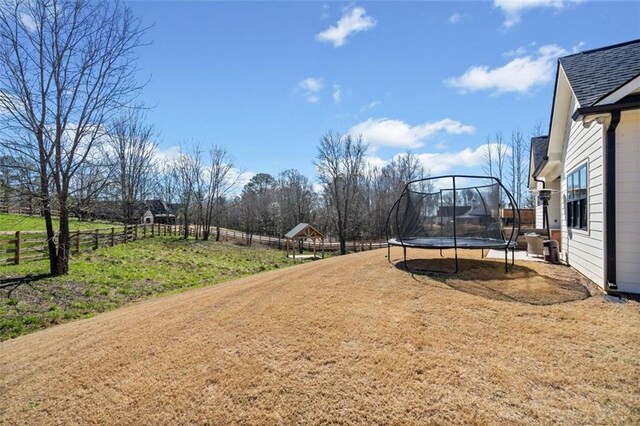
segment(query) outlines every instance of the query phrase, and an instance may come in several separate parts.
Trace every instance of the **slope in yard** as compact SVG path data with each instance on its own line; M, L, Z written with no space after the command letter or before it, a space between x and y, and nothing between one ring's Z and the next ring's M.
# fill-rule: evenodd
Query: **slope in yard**
M173 237L155 237L113 247L90 251L71 258L70 275L47 278L48 262L42 261L18 265L0 266L0 330L0 341L73 319L90 316L148 296L214 284L257 273L292 265L281 251L241 246L222 242L189 240ZM15 279L27 276L26 280Z
M265 273L212 287L144 302L88 319L69 323L0 344L0 421L6 424L97 423L105 424L274 423L416 423L603 423L628 424L640 421L639 399L640 361L638 357L640 309L636 302L619 305L606 303L600 294L590 297L579 290L579 278L568 268L523 262L511 277L502 273L500 262L467 260L461 276L441 275L431 277L409 274L387 262L382 249ZM542 304L536 304L536 287L544 288ZM554 289L559 276L564 280Z

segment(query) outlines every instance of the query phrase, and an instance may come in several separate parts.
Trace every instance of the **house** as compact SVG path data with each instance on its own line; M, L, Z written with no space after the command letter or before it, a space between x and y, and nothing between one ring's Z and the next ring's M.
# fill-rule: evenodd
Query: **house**
M561 229L562 259L606 291L640 293L640 39L624 43L562 57L558 61L549 131L549 135L531 139L531 148L529 188L534 189L552 189L548 212L550 227ZM536 226L542 228L542 214L538 214Z
M152 224L156 223L165 224L175 224L176 220L176 216L171 207L161 200L145 200L146 210L142 216L141 222L145 224Z

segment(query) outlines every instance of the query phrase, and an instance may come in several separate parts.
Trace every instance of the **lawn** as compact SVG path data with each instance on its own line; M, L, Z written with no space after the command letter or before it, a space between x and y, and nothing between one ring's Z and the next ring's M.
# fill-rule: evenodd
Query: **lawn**
M155 294L164 294L190 288L211 285L232 279L294 264L281 251L246 247L220 242L187 241L172 237L162 237L143 240L83 254L71 259L70 274L64 277L43 278L19 285L15 289L11 286L0 291L0 341L73 319L86 317L121 306L129 302ZM16 266L0 266L0 276L5 283L9 277L37 277L47 272L47 262L34 262Z
M460 274L409 274L397 266L403 251L392 249L393 264L386 261L386 249L335 257L134 304L84 320L72 322L0 343L0 423L8 424L402 424L640 424L640 303L611 304L570 267L518 261L515 270L505 275L501 260L479 259L479 253L465 253ZM410 250L409 257L440 257L438 252ZM183 258L187 268L201 274L197 259Z
M46 230L44 218L39 216L33 216L10 214L0 213L0 232L15 231L42 231ZM92 222L80 221L76 218L70 218L70 228L72 231L79 230L83 230L118 226L122 226L119 224L115 224L103 222ZM58 220L54 218L54 229L58 229Z

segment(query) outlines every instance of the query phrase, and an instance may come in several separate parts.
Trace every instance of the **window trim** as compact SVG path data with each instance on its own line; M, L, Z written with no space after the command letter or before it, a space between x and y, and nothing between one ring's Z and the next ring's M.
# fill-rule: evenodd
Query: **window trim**
M566 174L565 178L566 182L565 221L566 228L575 231L583 232L588 234L590 230L589 217L590 206L589 203L590 198L589 175L589 163L588 159L574 168ZM573 189L570 188L570 182L576 174L580 179L581 171L584 169L585 180L584 187L585 192L583 197L579 197L573 198L572 193ZM580 213L577 219L573 214L569 214L576 206L582 211L581 204L584 200L584 219ZM574 226L575 220L579 220L578 226ZM580 226L584 220L584 226ZM574 186L572 182L571 188ZM570 218L573 223L570 223Z

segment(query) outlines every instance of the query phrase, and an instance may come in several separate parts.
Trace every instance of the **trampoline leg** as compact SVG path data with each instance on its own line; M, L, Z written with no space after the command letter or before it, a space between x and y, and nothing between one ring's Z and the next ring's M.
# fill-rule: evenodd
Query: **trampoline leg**
M404 267L406 271L407 269L407 264L406 251L406 247L403 247L404 263Z
M508 272L508 249L509 248L505 249L505 273Z
M458 273L459 268L458 266L458 262L457 247L455 249L455 273Z
M390 256L390 244L388 244L388 252L387 259L388 257L388 262L391 263Z
M511 267L512 269L515 263L515 247L512 247L512 263Z

